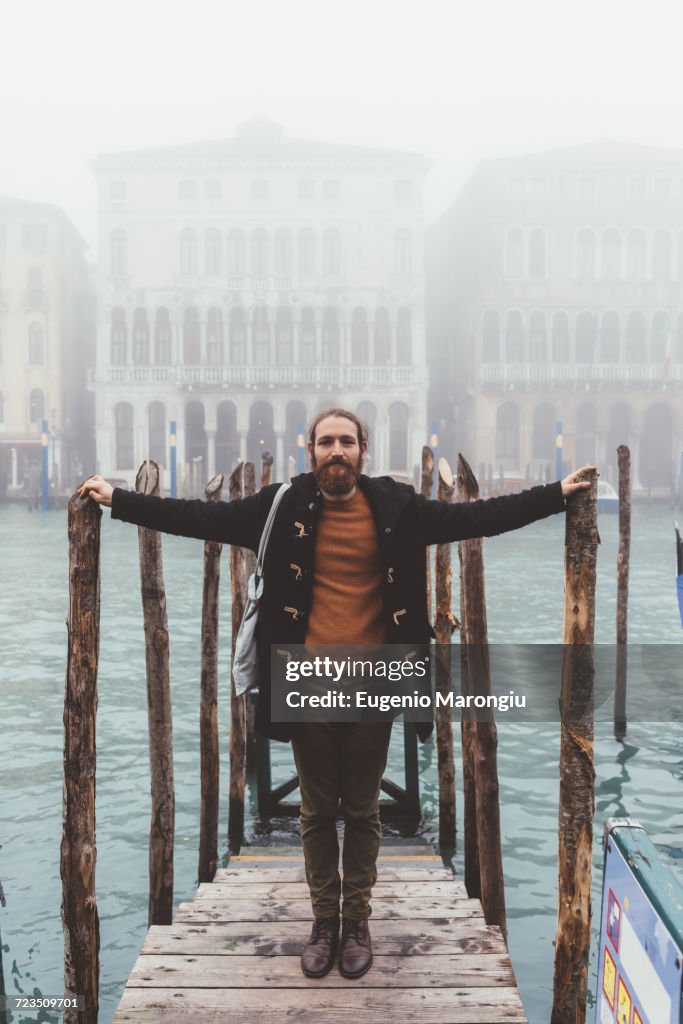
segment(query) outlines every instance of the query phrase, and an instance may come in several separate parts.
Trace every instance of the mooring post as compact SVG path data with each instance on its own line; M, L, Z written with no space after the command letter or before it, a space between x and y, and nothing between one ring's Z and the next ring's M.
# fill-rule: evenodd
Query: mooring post
M626 734L627 723L626 715L627 661L628 652L627 641L628 592L630 557L631 507L630 450L626 445L620 445L617 450L618 460L619 526L619 543L617 561L616 655L616 670L614 716L614 735L617 740L623 740Z
M446 696L452 692L451 657L452 649L451 644L452 634L457 624L452 611L452 573L450 544L438 544L436 552L435 575L436 579L435 592L436 613L435 620L436 646L436 690ZM454 852L456 844L456 803L452 716L448 704L437 707L435 714L439 791L439 845L442 853ZM440 458L438 465L438 499L451 503L454 492L454 481L452 472L446 459Z
M497 764L497 730L492 710L488 708L477 712L476 719L472 722L471 753L473 775L481 901L487 923L499 926L507 942L507 934ZM462 682L470 694L487 697L491 692L482 538L459 542L465 615L461 627L467 647L467 678ZM458 462L458 497L462 502L479 498L478 483L467 461L459 453Z
M99 650L100 577L99 564L101 509L91 498L80 498L77 492L70 499L68 509L69 565L69 609L67 623L68 646L64 711L64 767L63 830L60 851L60 872L62 883L62 918L64 938L64 982L66 995L85 995L85 1011L64 1010L65 1024L97 1024L99 1002L99 924L96 900L96 869L95 816L97 674Z
M237 696L231 671L230 681L231 707L230 747L230 769L228 835L230 851L239 850L243 836L246 759L246 695ZM246 601L245 551L235 545L230 546L230 560L232 603L232 656L234 660L236 638L243 615ZM242 485L243 463L239 462L229 477L229 495L231 501L241 500L243 492Z
M244 698L246 730L246 765L248 771L253 770L255 758L255 704L248 693ZM256 476L254 463L246 462L244 466L243 479L243 496L247 497L256 493ZM256 554L249 549L244 548L244 565L245 597L246 601L246 588L248 580L256 568ZM263 455L262 458L262 470L261 475L263 475Z
M421 495L430 500L433 497L434 457L431 447L426 445L422 447L421 466ZM431 621L432 596L431 565L431 554L428 547L425 553L426 561L426 572L427 606L429 617Z
M221 543L207 540L204 544L204 566L201 635L200 720L200 783L201 789L198 882L211 882L215 874L218 857L219 779L218 696L218 634ZM209 481L205 488L206 501L220 501L224 479L223 474L218 474Z
M597 477L595 470L588 470L580 479L591 480L591 488L574 493L567 505L565 537L565 584L562 674L560 704L561 740L558 845L558 912L554 972L554 995L550 1024L581 1024L585 1021L590 938L594 800L595 780L593 740L594 720L594 661L595 589L598 539L596 505Z
M261 473L260 488L262 489L270 484L272 480L273 455L267 451L263 451L261 458Z
M172 726L172 706L169 664L169 639L162 557L161 533L138 526L139 551L147 685L149 746L151 785L151 814L149 848L149 886L148 925L171 925L173 906L175 805ZM136 490L147 495L158 495L160 490L159 469L156 462L147 459L139 468L135 483Z

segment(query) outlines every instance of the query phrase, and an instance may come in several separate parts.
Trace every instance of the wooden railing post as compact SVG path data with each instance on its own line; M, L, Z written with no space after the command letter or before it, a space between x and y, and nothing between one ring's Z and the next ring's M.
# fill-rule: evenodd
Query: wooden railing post
M100 594L99 561L101 512L95 501L75 495L71 497L68 508L69 566L69 609L67 623L68 646L64 711L64 768L63 829L60 852L60 872L62 883L62 918L65 950L64 963L65 995L85 995L84 1012L65 1010L64 1019L67 1024L96 1024L99 1004L99 924L96 900L96 864L95 821L97 670L98 666Z
M163 571L161 533L139 526L138 531L146 663L151 791L151 815L149 849L149 889L148 922L149 926L171 924L173 907L175 806L172 725L172 704L170 682L168 625ZM148 460L139 467L135 482L136 490L148 495L159 495L159 470L156 462Z
M492 711L488 708L486 713L478 712L476 720L466 723L471 732L469 739L475 806L477 851L481 901L487 923L499 926L505 940L507 935L500 823L499 792L497 765L497 731ZM466 665L467 676L463 678L463 686L470 694L488 696L491 692L483 560L483 543L481 538L460 542L459 548L462 570L462 593L464 597L464 615L461 622L462 635L467 646ZM467 461L459 454L458 463L458 496L461 501L475 500L479 494L478 483Z
M430 500L433 496L433 482L434 456L431 447L425 445L422 449L421 464L421 495ZM428 614L431 622L432 595L431 572L431 554L428 547L425 553L426 561L426 572L427 604Z
M617 740L623 740L626 734L627 645L628 639L627 621L628 613L628 596L630 553L631 513L631 484L630 449L625 445L620 445L617 450L618 459L619 527L619 544L617 562L616 655L616 669L614 719L614 735Z
M439 788L439 843L442 853L454 852L456 844L456 804L452 717L448 704L437 707L435 714ZM451 658L451 638L457 623L452 612L452 576L450 544L437 545L435 574L436 578L435 597L436 605L435 628L436 637L437 691L447 697L452 689ZM438 499L451 503L454 493L453 474L447 461L441 457L438 463Z
M243 838L246 759L246 695L237 696L231 671L230 682L231 707L230 746L230 769L228 833L230 851L238 850ZM245 551L235 545L230 546L230 561L232 604L232 656L234 660L236 638L243 615L246 601ZM243 465L241 461L229 477L229 493L231 501L242 500L242 477Z
M594 665L595 587L598 538L596 508L597 477L594 470L589 470L581 477L592 481L592 488L574 493L567 506L565 538L565 585L562 675L560 706L561 719L558 880L558 911L554 974L554 995L550 1024L581 1024L585 1021L590 938L594 800L595 780L593 741L594 719Z
M218 729L218 634L221 543L207 540L204 544L204 567L201 636L200 723L200 783L201 789L198 882L211 882L215 874L218 857L219 779L220 759ZM223 474L218 474L209 481L205 489L206 501L220 501L224 479Z

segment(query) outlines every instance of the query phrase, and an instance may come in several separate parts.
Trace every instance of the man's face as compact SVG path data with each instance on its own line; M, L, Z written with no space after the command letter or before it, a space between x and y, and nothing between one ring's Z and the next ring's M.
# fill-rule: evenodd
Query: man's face
M367 447L366 443L359 444L355 423L345 417L330 416L322 420L316 427L314 443L308 445L312 468L318 484L323 491L330 495L342 496L350 493L356 485L361 470L363 457Z

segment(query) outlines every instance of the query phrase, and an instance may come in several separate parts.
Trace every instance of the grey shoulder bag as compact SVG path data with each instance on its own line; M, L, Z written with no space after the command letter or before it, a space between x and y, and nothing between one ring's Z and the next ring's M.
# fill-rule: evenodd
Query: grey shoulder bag
M259 665L256 632L260 603L264 588L263 567L267 546L278 506L285 492L292 485L285 483L280 486L275 495L260 539L255 572L249 577L245 609L236 639L232 670L236 694L240 695L259 684Z

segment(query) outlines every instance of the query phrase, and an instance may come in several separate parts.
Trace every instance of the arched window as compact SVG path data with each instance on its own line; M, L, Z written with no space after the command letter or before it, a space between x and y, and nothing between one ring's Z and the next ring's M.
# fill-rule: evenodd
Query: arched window
M516 310L508 311L506 323L506 361L509 363L518 363L524 361L524 331L521 311Z
M198 401L189 401L185 408L185 462L193 463L196 468L193 475L196 482L200 483L208 477L207 451L207 437L205 427L205 410L203 404Z
M244 309L240 307L235 307L231 310L230 317L230 358L232 365L238 366L242 366L246 365L247 359L246 336L246 321Z
M257 401L251 407L249 411L249 427L247 437L247 458L257 466L261 466L261 458L264 451L268 451L275 456L276 450L276 440L274 428L274 415L272 406L269 402ZM275 479L281 479L279 467L273 464L273 474Z
M644 363L646 360L646 342L645 319L643 313L635 311L629 314L627 322L625 342L625 358L627 363Z
M305 278L314 276L316 272L316 248L314 232L310 228L305 228L300 231L298 239L298 268L299 276Z
M671 237L668 231L664 229L658 229L654 234L652 248L652 270L653 278L658 281L669 281L672 276L672 256Z
M575 343L576 363L583 364L593 364L595 357L597 327L595 318L593 314L587 311L581 311L577 319Z
M186 228L181 232L180 241L180 274L186 276L192 276L197 274L197 238L194 230L190 228Z
M254 277L263 277L268 275L268 239L265 229L259 228L253 231L251 238L251 272Z
M148 411L148 445L149 457L161 466L166 466L166 414L165 405L161 402L152 402Z
M597 412L593 403L587 402L578 407L576 415L576 459L579 466L596 463L597 419Z
M521 228L510 228L507 234L505 252L505 276L510 279L519 279L523 277L524 271L524 240Z
M500 362L501 358L500 333L500 318L499 313L495 310L487 310L484 315L482 325L482 358L483 362L494 363Z
M114 410L116 455L116 469L121 470L129 470L135 467L134 453L134 416L133 407L130 403L122 402L116 405Z
M512 402L506 402L497 409L496 420L495 457L497 466L502 465L504 469L519 468L519 410Z
M228 247L227 251L228 261L228 274L231 276L242 276L245 272L245 241L243 231L234 229L228 234Z
M356 413L365 431L365 437L371 439L376 437L376 431L377 409L374 403L367 401L363 401L357 405Z
M111 232L110 239L110 272L112 276L125 276L128 270L127 265L127 236L125 232L119 228Z
M620 329L618 316L615 311L608 311L603 314L601 321L600 330L599 361L602 363L619 363L620 333Z
M252 320L252 348L254 365L259 366L267 366L270 362L270 330L266 306L258 305L253 309Z
M200 329L198 310L194 307L189 307L185 309L183 325L183 361L186 366L199 365L201 358Z
M555 440L556 418L554 407L548 403L541 403L534 409L532 431L532 459L535 464L535 469L547 467L554 462Z
M652 323L651 346L651 363L662 365L666 362L668 347L668 315L664 310L660 310L655 313Z
M406 229L400 229L395 233L394 250L394 272L398 275L410 275L412 272L412 237L410 231Z
M358 307L353 310L351 328L351 361L353 366L367 366L369 362L369 352L368 333L367 314L364 308Z
M208 310L207 319L207 363L212 366L218 366L223 364L223 328L220 308L212 307Z
M391 362L391 324L388 309L381 307L375 311L374 328L374 362L376 366L388 366Z
M595 233L591 229L585 228L578 232L576 244L576 276L579 281L589 281L595 279L596 251Z
M219 276L222 272L222 238L220 232L216 229L207 229L205 236L205 271L207 276Z
M397 315L396 334L397 334L396 343L397 352L396 357L397 365L402 366L412 366L412 335L411 312L410 308L399 308Z
M322 330L322 364L328 366L339 366L339 327L338 314L336 309L332 307L326 307L323 313Z
M634 229L629 232L627 243L627 275L630 280L644 280L646 275L646 238L644 229Z
M149 329L147 313L146 309L139 307L134 310L133 329L133 363L136 365L149 365Z
M547 361L547 333L545 316L543 312L537 310L532 313L530 318L529 333L529 359L531 363L543 363Z
M30 391L29 402L29 420L31 424L35 423L40 425L45 416L45 403L43 391L40 389L34 389Z
M42 325L36 322L32 322L29 326L29 365L36 366L43 365L45 360L44 341L44 333Z
M546 240L545 232L539 228L535 228L530 232L529 243L529 277L536 279L545 278L547 275L547 263Z
M326 228L323 234L323 250L322 254L323 266L323 274L331 276L340 274L341 256L340 236L339 231L335 228Z
M155 326L155 364L161 366L166 366L170 364L171 360L171 324L169 310L164 307L157 308Z
M395 402L389 408L389 470L395 472L405 472L408 467L408 434L409 412L408 406L402 402Z
M310 307L305 307L301 310L300 333L300 361L303 366L311 367L315 365L316 361L316 322L314 310Z
M218 404L216 412L216 434L215 438L216 460L216 472L226 474L231 472L239 457L239 441L237 433L237 411L234 402L224 401Z
M293 361L293 336L291 312L290 308L281 306L276 310L275 332L276 354L276 363L281 366L291 366Z
M285 277L291 276L292 270L292 245L291 234L289 230L282 228L276 231L274 242L274 271L275 275Z
M28 269L27 278L27 304L30 309L42 309L44 305L43 278L41 269L36 267L32 267Z
M570 361L570 343L569 322L567 313L563 311L559 311L554 314L552 330L552 361L558 363L566 363Z
M112 366L122 366L126 364L127 354L127 329L125 311L121 308L113 308L111 314L110 347L110 360Z
M618 231L612 228L605 231L602 237L601 262L601 277L606 280L610 280L614 281L620 279L621 275L621 237Z

